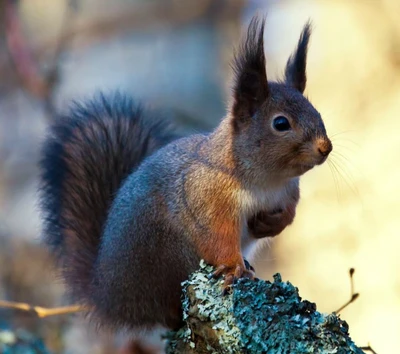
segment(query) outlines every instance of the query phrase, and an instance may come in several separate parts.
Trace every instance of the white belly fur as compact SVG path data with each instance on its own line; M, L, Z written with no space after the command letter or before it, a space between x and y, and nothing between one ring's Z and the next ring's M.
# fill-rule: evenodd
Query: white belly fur
M246 219L259 211L264 210L274 210L275 208L284 207L289 199L290 197L290 190L291 184L290 183L266 190L257 188L247 189L242 189L239 191L237 196L240 208L241 208L243 217Z
M241 241L241 245L243 256L251 263L257 255L258 251L269 245L270 239L267 237L263 239L254 239L249 236L247 228L247 221L249 217L262 210L273 210L277 208L284 208L290 199L291 192L293 187L297 187L299 181L298 178L294 178L288 183L280 185L275 188L261 189L256 188L248 189L243 189L238 192L238 199L242 212L243 223Z

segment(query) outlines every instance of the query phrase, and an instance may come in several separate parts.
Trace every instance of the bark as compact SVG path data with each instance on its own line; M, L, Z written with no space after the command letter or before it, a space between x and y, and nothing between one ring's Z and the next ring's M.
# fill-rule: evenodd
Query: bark
M217 353L221 354L240 353L266 353L270 354L297 353L311 353L360 354L364 352L354 344L349 335L348 325L335 314L323 314L317 311L315 304L301 299L297 288L288 282L283 282L280 275L276 274L272 282L260 280L239 279L234 285L230 294L222 296L222 279L209 279L214 269L202 262L200 269L191 275L188 281L183 283L183 290L184 326L177 331L168 334L167 353Z

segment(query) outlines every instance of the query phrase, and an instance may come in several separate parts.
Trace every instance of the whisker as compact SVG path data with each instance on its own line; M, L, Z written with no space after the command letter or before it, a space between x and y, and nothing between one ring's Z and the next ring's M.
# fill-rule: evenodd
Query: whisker
M331 138L332 143L336 143L335 144L338 142L346 143L350 143L358 148L361 148L361 145L357 143L351 139L347 138L342 138L338 137L340 138Z
M339 148L343 148L348 150L353 153L357 150L354 149L354 147L350 147L342 144L339 144L335 141L332 142L334 147L333 151L336 151L338 147Z
M330 138L337 137L337 136L352 132L358 132L355 130L345 130L347 131L342 131L335 133L331 135L330 134Z
M336 169L343 180L352 192L360 198L360 194L353 177L352 176L341 164L340 166L340 161L334 159L338 157L333 155L332 155L330 158L334 166L336 166Z
M331 158L330 161L334 170L336 171L336 175L338 180L338 183L341 194L340 193L341 198L340 201L343 201L342 185L342 184L346 184L346 186L348 182L345 179L343 175L339 169L336 162Z
M352 163L350 159L340 152L336 151L332 151L331 155L335 158L336 158L340 161L345 165L347 165L348 171L351 175L352 177L352 174L349 167L355 168L360 174L361 172L361 171L358 166ZM353 178L354 180L354 177Z
M339 182L337 177L336 172L333 166L332 167L332 163L328 158L327 162L334 182L336 194L336 196L339 203L341 200L340 193Z
M331 155L338 158L345 160L348 164L351 164L351 162L346 156L341 153L337 151L332 151Z

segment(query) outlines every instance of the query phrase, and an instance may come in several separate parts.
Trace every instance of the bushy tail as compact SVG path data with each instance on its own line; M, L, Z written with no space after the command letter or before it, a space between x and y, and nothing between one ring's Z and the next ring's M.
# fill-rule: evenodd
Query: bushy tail
M92 279L92 268L97 256L103 227L109 208L116 193L126 176L137 167L143 159L171 141L179 137L172 132L168 120L162 117L151 115L129 99L119 94L108 97L100 96L84 104L75 103L67 114L58 118L52 127L44 145L41 163L41 205L44 221L44 235L45 242L60 263L63 277L74 299L78 301L87 299L88 289Z

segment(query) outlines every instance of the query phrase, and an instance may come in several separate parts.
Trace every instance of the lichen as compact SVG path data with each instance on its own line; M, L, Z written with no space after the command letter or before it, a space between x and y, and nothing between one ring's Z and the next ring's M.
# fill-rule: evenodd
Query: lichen
M260 280L239 279L233 286L230 294L223 296L222 289L223 279L213 280L210 276L215 269L201 261L199 270L193 273L187 281L183 283L183 296L182 300L185 325L179 330L168 335L167 353L217 353L221 354L242 353L266 353L270 354L287 353L311 353L360 354L364 352L352 342L348 332L348 325L335 314L322 314L316 310L316 305L300 298L298 289L288 282L283 282L280 275L276 274L272 282Z
M51 354L46 348L43 341L32 334L26 331L21 329L13 330L7 327L3 329L1 325L0 330L0 353L5 354Z

